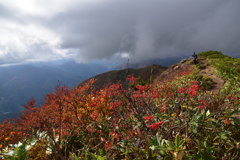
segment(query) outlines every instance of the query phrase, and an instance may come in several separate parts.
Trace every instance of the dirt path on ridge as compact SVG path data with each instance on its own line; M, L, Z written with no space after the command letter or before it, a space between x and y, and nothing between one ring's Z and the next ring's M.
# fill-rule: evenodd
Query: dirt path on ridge
M209 66L206 67L206 68L199 72L201 74L207 76L213 80L214 83L215 81L215 85L214 87L211 91L216 94L216 93L220 92L219 91L223 86L225 82L224 80L220 78L213 74L213 67Z
M155 81L165 82L163 81L171 81L175 79L184 72L191 72L193 69L193 64L191 64L185 63L190 59L184 59L177 64L171 66L165 71L157 78L156 77ZM215 69L211 66L205 66L207 67L198 73L208 77L213 80L214 84L215 82L213 89L209 90L215 94L217 94L219 91L223 86L225 82L224 80L214 74L213 73L213 69ZM205 64L207 63L206 60L199 60L199 63Z
M155 81L166 82L172 81L176 79L178 77L184 72L188 72L190 73L193 69L192 70L192 65L190 64L186 64L186 61L189 59L184 59L177 64L175 64L171 66L166 70L157 78L156 77Z

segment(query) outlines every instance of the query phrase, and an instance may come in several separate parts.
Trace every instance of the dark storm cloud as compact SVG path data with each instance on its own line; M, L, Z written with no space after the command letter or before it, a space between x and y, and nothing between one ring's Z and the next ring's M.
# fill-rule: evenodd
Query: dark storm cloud
M107 58L117 53L125 52L129 53L132 59L138 60L171 56L188 55L194 51L198 52L206 50L219 50L231 55L240 53L240 23L239 19L240 13L240 0L203 0L199 1L187 0L121 0L106 0L101 2L85 5L77 4L72 8L66 12L59 14L51 20L51 25L61 37L63 41L62 48L73 48L78 49L78 56L80 60L90 60L102 58Z
M12 19L17 20L17 17L14 13L14 11L8 8L7 8L1 4L0 5L0 19L10 19L14 20Z
M4 6L1 3L0 6L0 20L11 21L16 21L14 22L22 24L25 23L26 20L30 18L28 17L26 17L22 18L23 15L20 13L16 13L16 11L14 9L8 8ZM1 26L2 28L2 25Z
M43 10L38 11L37 9L41 8L37 2L33 0L24 0L20 2L15 0L9 0L4 2L4 3L0 0L0 67L3 65L21 64L22 63L40 61L48 61L58 59L62 59L71 56L71 54L66 54L66 51L59 49L60 38L56 35L52 29L44 25L44 21L46 21L46 16L50 14L49 18L54 13L50 13L42 11ZM42 7L43 8L47 7Z

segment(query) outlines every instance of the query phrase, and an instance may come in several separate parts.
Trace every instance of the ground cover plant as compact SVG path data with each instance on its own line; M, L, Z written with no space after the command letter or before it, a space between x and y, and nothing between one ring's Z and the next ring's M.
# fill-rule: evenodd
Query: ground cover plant
M2 159L73 159L94 159L98 160L111 159L162 159L189 160L193 159L200 160L222 159L226 160L239 159L240 155L240 116L239 112L240 100L240 93L237 88L232 93L225 85L227 92L212 93L207 86L212 84L211 80L198 74L199 69L195 66L192 72L181 72L174 81L155 82L151 84L145 84L130 75L126 77L129 82L129 87L125 90L121 84L114 84L98 91L92 90L89 92L93 80L86 84L70 90L66 87L57 87L55 92L48 95L43 105L39 107L35 105L35 100L31 100L28 104L25 105L25 110L18 119L11 120L7 120L0 125L0 155ZM210 53L201 53L200 58L205 58L209 65L213 66L219 71L221 67L217 67L217 60L223 58L229 59L219 53L214 53L211 59ZM227 76L226 81L232 79L232 76ZM232 72L235 75L235 67Z
M213 66L215 70L215 74L222 78L226 81L224 88L223 87L224 91L234 92L232 91L235 90L239 91L240 89L240 59L238 58L234 58L227 56L226 56L222 53L218 51L209 51L207 52L203 52L199 54L199 57L207 60L207 64Z

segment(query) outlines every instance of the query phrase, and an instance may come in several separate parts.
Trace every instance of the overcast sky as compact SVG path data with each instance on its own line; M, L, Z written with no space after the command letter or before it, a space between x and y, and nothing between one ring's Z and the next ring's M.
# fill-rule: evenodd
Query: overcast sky
M47 61L68 58L74 58L80 62L86 62L98 59L127 58L137 61L156 58L187 56L193 52L197 52L209 50L219 50L229 55L235 56L240 54L240 0L0 0L0 64L33 62L36 61Z

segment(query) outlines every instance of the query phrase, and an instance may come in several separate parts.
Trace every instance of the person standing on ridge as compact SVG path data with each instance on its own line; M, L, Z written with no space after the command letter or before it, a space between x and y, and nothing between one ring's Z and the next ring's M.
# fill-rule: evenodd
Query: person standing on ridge
M194 52L192 56L194 61L194 64L197 64L197 54Z

